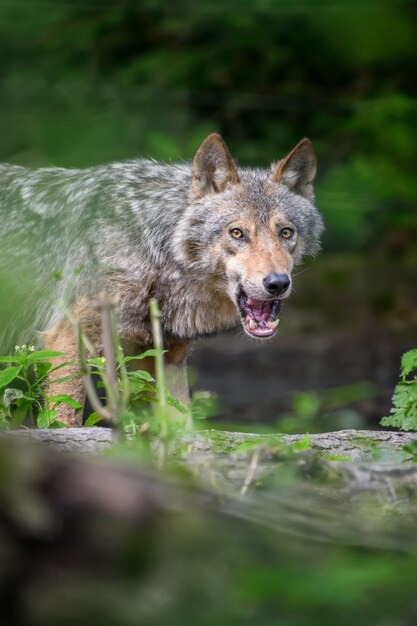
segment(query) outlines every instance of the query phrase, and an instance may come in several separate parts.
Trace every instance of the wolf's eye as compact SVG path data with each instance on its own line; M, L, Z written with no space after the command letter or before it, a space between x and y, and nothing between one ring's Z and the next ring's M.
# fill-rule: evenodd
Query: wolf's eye
M243 231L240 229L238 228L234 228L229 231L229 232L231 236L232 237L236 239L241 239L243 236Z
M283 238L288 240L293 238L294 234L294 230L291 228L287 227L280 229L280 236Z

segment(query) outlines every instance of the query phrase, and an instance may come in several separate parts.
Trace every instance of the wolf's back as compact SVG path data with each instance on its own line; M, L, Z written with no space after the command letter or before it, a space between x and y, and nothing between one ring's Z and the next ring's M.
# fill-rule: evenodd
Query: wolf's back
M35 341L35 331L43 329L60 295L68 286L67 275L76 258L83 262L82 230L79 226L82 206L86 204L86 195L77 202L75 188L81 189L79 172L47 169L31 171L21 167L0 165L0 217L2 226L0 232L0 318L2 326L0 341L2 350L9 349L15 343L26 343Z
M147 264L164 264L164 255L169 254L170 237L187 203L187 194L191 173L189 165L166 165L146 160L136 160L79 170L48 168L32 170L17 166L0 165L0 217L2 225L0 233L0 346L3 350L17 342L33 341L36 331L43 330L63 315L65 307L71 305L76 297L83 295L91 296L111 272L127 273L139 280Z

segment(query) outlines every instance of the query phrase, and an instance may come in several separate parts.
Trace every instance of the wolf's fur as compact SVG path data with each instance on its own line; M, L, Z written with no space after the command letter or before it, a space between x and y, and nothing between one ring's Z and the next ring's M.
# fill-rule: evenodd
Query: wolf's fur
M96 347L100 348L100 320L94 305L98 291L104 289L117 296L119 333L124 349L130 353L138 353L150 346L152 341L148 311L149 298L155 297L160 304L165 343L168 349L167 361L175 366L183 400L185 380L183 369L188 348L195 339L236 327L240 319L238 297L239 288L255 302L271 299L264 286L264 277L272 273L291 275L292 268L303 256L317 251L323 223L314 204L312 184L315 173L315 158L309 140L303 140L291 153L268 170L237 167L219 135L212 134L202 143L192 163L166 164L140 159L81 170L50 169L28 170L18 166L0 165L0 209L3 213L0 237L2 267L23 269L30 278L31 289L24 291L32 304L19 310L30 310L33 321L32 329L45 332L45 345L77 356L71 327L60 305L63 301L80 320L82 327ZM73 394L82 400L83 391L79 381L53 390ZM279 234L282 227L291 227L295 232L293 241L285 241ZM80 419L64 409L61 418L73 425ZM240 241L230 235L233 228L244 232ZM53 277L54 269L62 273L60 281Z

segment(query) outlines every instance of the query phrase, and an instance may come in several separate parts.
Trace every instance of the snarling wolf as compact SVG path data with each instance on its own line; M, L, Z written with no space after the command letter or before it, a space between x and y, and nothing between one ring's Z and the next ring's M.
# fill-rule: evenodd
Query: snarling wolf
M100 351L100 317L96 307L97 293L104 289L117 301L118 330L122 346L127 354L138 354L151 346L152 340L148 306L150 298L156 298L160 307L167 362L173 392L184 402L187 395L185 367L187 352L197 338L216 334L241 325L250 337L265 339L275 334L282 300L289 296L292 286L291 271L303 256L317 252L323 222L314 204L313 181L316 171L316 159L310 140L304 139L284 158L273 164L269 170L238 167L219 134L211 134L202 142L191 163L167 164L141 159L78 170L53 168L30 170L17 166L0 165L0 207L3 213L0 237L4 261L12 269L24 262L31 287L29 291L34 330L42 332L44 347L66 353L66 360L78 357L72 326L64 310L70 310L95 348ZM83 404L84 392L80 377L66 383L55 382L53 392L70 394ZM59 418L69 425L79 425L81 416L62 404Z

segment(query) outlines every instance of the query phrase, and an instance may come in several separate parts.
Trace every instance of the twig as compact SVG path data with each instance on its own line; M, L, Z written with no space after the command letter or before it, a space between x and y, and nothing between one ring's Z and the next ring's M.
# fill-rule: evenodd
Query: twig
M160 407L167 407L167 400L164 365L163 358L163 343L162 330L160 320L161 315L156 299L151 299L149 304L153 338L153 343L157 353L155 357L155 363L156 385L158 403Z
M259 463L259 455L260 453L259 448L255 450L251 460L245 480L240 491L240 495L242 496L246 494L247 490L254 479L255 473Z
M109 411L114 421L119 417L120 399L118 384L116 364L116 352L118 343L114 320L114 303L107 293L103 291L99 296L99 309L101 313L102 327L103 351L105 362L104 380L106 388Z
M77 339L78 351L83 382L86 390L87 395L92 407L103 420L113 425L112 415L102 404L97 394L95 387L85 355L84 341L79 322L75 322L75 328Z
M163 342L162 329L160 319L161 316L159 307L156 299L151 299L149 304L153 339L154 348L156 349L155 364L155 373L158 411L157 415L161 426L158 464L161 468L164 463L166 455L166 441L168 437L169 430L168 425L167 399L163 351Z
M125 385L125 390L121 399L118 385L116 353L121 364L123 360L118 341L114 311L114 300L105 292L100 292L98 306L101 315L104 364L103 382L105 386L107 398L107 406L103 405L98 395L91 375L90 368L85 356L85 345L88 351L90 344L81 331L80 325L76 322L78 349L83 380L89 400L94 411L118 433L119 437L123 435L123 429L119 419L128 403L128 384ZM128 373L124 372L126 379Z

